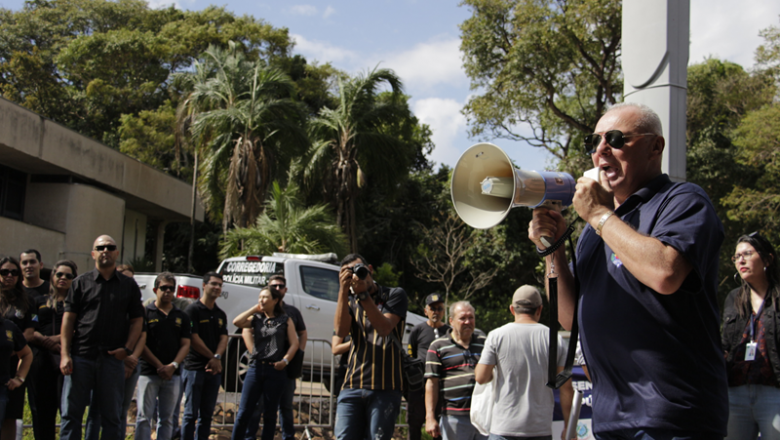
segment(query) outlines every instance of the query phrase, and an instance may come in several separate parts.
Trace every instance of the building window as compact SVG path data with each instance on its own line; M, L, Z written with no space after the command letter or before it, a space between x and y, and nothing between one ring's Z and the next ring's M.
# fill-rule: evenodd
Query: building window
M25 194L27 177L24 173L6 167L0 166L0 216L8 217L19 220L23 218Z

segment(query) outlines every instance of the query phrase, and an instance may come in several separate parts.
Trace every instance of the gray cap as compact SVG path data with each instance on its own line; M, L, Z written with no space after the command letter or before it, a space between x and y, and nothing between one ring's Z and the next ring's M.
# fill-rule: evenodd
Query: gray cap
M542 300L540 292L536 288L529 285L524 285L515 290L512 300L512 305L517 308L536 308L542 305Z

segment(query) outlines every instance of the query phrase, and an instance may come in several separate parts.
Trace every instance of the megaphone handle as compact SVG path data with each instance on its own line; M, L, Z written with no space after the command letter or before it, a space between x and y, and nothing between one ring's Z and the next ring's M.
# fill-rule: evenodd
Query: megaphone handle
M544 207L549 209L554 210L561 214L562 211L562 205L561 201L557 200L550 200L548 199L541 203L538 207ZM539 239L545 246L547 248L551 247L555 242L555 237L547 237L543 236Z

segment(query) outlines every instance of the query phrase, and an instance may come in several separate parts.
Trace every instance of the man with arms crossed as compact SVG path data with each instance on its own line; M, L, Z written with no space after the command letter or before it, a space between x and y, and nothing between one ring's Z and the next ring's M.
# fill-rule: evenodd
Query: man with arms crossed
M124 388L125 370L124 359L131 354L141 334L143 325L143 309L139 287L134 280L116 272L116 261L119 253L115 240L109 236L103 234L94 241L92 255L96 263L96 269L81 275L74 280L65 302L61 334L61 371L66 377L63 385L61 411L61 439L66 440L80 440L83 415L86 405L101 407L102 438L112 440L124 439L124 433L120 432L120 421Z
M579 240L577 250L577 271L580 286L579 319L583 346L593 384L593 429L598 439L642 437L648 439L722 438L726 432L728 402L724 358L720 348L718 307L716 300L719 249L724 237L723 228L707 195L700 187L689 183L674 183L662 171L662 155L665 146L660 120L652 110L643 105L628 103L613 106L598 122L595 133L586 137L586 146L595 167L599 167L600 183L584 177L578 180L572 206L587 223ZM558 281L560 323L567 329L571 326L575 297L573 276L563 247L546 258L548 274L553 258ZM545 246L540 237L559 238L567 228L561 213L538 207L529 226L529 238L542 250Z
M138 407L135 440L151 440L151 427L154 423L153 415L157 407L159 414L156 433L156 440L168 440L172 437L174 406L179 405L180 371L179 367L190 350L190 317L172 303L176 288L175 276L169 272L163 272L156 277L153 290L157 297L156 301L146 307L147 327L147 343L141 356L137 403Z
M215 272L208 272L203 277L203 293L200 300L190 305L186 311L191 323L191 344L189 353L185 359L183 374L183 382L185 397L185 407L181 429L181 440L209 440L211 422L222 379L222 368L221 359L227 347L228 338L226 314L216 305L216 300L220 297L223 283L221 275Z
M542 299L538 289L525 285L515 291L509 308L515 321L489 332L481 357L475 371L476 381L482 385L496 379L493 411L490 428L490 437L494 440L521 438L544 440L550 440L555 400L553 390L545 385L548 378L549 327L538 323L542 310ZM564 421L565 434L573 397L572 383L570 379L560 389L560 400ZM557 364L559 373L564 368L567 351L562 339L558 336Z
M399 413L404 382L402 370L402 349L400 345L403 337L408 303L406 292L400 288L387 288L374 283L371 273L372 268L360 254L349 254L342 260L339 278L340 283L336 313L334 320L335 334L340 337L351 336L354 345L349 354L348 366L342 390L339 395L335 428L336 437L340 440L366 438L374 440L388 440L392 438L396 419ZM398 339L398 346L391 340L391 332ZM358 275L364 269L368 272L362 280Z
M427 296L425 300L426 305L424 311L428 319L424 322L417 325L412 329L409 335L409 356L417 358L425 362L430 344L435 340L445 335L450 329L449 325L442 322L445 308L444 299L440 293L432 293ZM409 434L410 440L421 440L421 429L425 422L425 390L424 385L420 390L407 392L407 419L409 426ZM437 419L441 409L440 403L435 414Z

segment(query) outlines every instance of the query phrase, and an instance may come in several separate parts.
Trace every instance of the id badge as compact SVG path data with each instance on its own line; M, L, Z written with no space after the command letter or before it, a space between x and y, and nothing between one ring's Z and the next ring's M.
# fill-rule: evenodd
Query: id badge
M745 361L753 361L755 358L757 346L757 342L750 342L746 344L745 359Z

